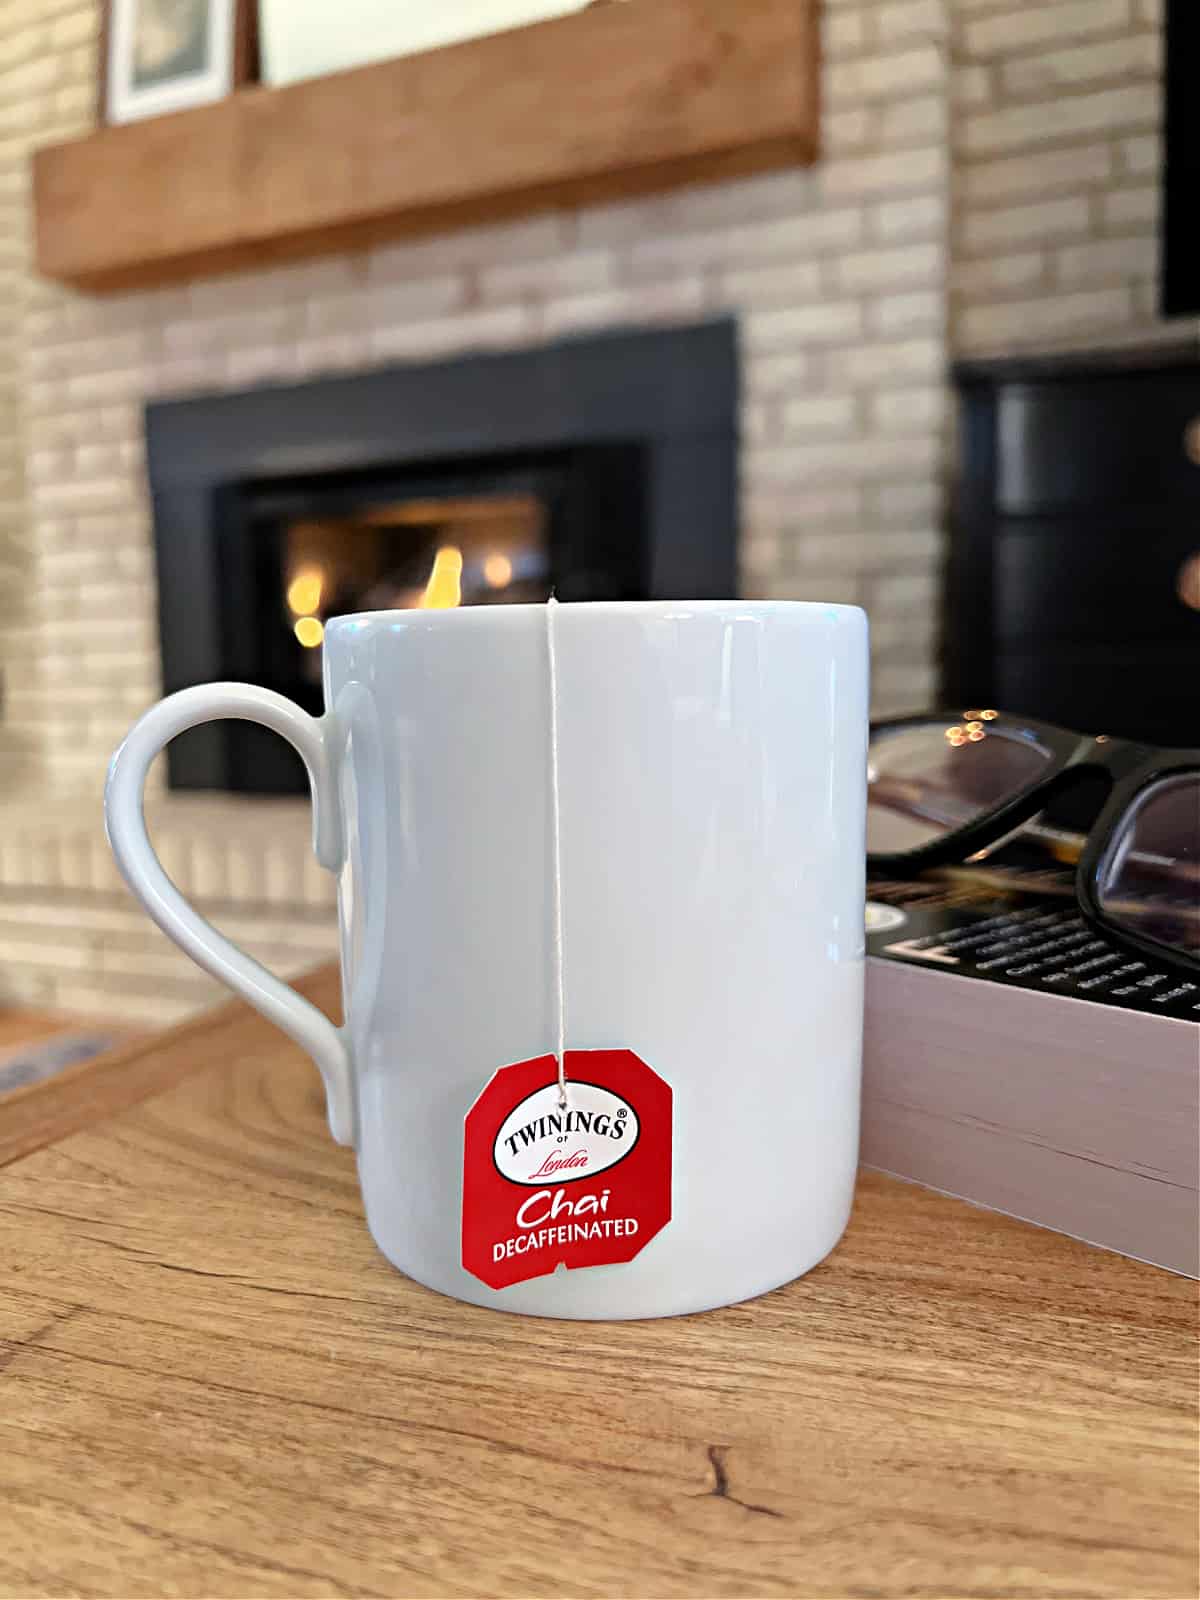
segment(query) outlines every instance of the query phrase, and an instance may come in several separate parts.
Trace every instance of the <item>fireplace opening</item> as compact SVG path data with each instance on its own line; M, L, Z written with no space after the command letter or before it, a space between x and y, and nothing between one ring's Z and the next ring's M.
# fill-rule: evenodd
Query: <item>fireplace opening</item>
M428 463L417 469L292 476L247 482L227 488L216 511L220 631L219 676L254 682L286 695L314 715L323 710L321 654L325 623L353 612L541 602L553 593L561 600L638 599L646 594L643 450L636 444L617 444L540 455ZM286 744L249 724L235 727L224 783L232 792L302 793L307 783L302 766Z
M322 711L321 657L324 626L348 612L545 601L727 598L736 594L737 352L733 323L721 321L692 327L591 336L531 349L160 403L146 409L147 450L154 519L164 689L224 679L253 682L286 695L314 715ZM251 724L225 721L189 731L167 749L171 787L280 795L306 791L304 768L286 742Z

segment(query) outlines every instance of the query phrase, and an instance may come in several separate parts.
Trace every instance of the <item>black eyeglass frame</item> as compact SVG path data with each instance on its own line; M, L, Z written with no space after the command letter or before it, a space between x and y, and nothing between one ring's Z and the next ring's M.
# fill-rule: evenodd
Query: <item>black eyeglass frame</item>
M1097 887L1099 871L1122 823L1140 794L1161 780L1182 772L1200 772L1200 749L1166 749L1104 735L1085 735L1033 719L995 712L982 723L985 728L1041 746L1050 753L1041 774L1006 801L928 843L901 852L867 853L868 872L879 876L905 876L928 867L960 863L1031 818L1083 773L1098 772L1109 778L1112 790L1088 833L1075 873L1075 892L1080 912L1091 925L1128 951L1193 975L1200 967L1198 958L1113 922L1102 908ZM964 726L982 713L933 712L872 721L871 735L933 725Z

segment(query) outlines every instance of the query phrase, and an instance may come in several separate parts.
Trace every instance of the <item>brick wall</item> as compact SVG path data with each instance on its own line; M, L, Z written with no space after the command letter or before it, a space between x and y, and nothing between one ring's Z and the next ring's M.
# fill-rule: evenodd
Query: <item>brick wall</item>
M1162 23L1161 0L1057 0L1029 5L1012 0L952 0L951 32L955 162L953 188L951 325L954 350L978 356L1034 348L1116 345L1195 335L1197 324L1164 323L1157 315Z
M148 293L89 299L35 279L29 269L25 157L30 147L89 127L94 103L96 0L0 0L0 223L10 219L0 320L0 559L18 594L0 632L7 696L0 747L8 764L7 849L0 854L0 996L18 980L39 1000L157 1017L209 995L145 922L132 921L96 830L96 798L110 748L158 689L151 545L141 440L141 409L146 399L549 339L580 328L737 315L744 353L741 585L748 595L859 601L871 611L876 709L916 706L933 698L948 410L945 374L951 352L1139 336L1152 326L1157 15L1140 0L829 0L825 18L825 152L815 169L784 172ZM160 795L156 813L180 885L285 966L290 915L298 954L310 959L330 884L308 865L307 816L302 805L272 811L273 890L232 857L248 813ZM97 918L76 940L31 937L29 923L61 928L46 908L79 904ZM98 954L105 915L127 943L121 972Z

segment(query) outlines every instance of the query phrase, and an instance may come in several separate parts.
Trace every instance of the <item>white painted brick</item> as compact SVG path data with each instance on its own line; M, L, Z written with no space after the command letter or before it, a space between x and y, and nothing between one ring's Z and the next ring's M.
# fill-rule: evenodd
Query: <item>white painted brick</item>
M913 37L936 39L943 37L946 29L948 7L945 0L890 0L877 7L874 14L875 26L879 40L885 44L908 40Z
M1179 322L1175 317L1160 323L1159 288L1156 282L1143 280L1133 284L1132 289L1134 313L1139 325L1130 331L1130 342L1143 343L1161 338L1165 341L1174 342L1178 339Z
M945 300L941 289L913 291L880 297L872 301L868 308L868 323L874 331L892 337L914 333L921 333L938 328L943 324Z
M225 369L220 351L214 350L203 354L172 356L160 359L146 375L146 397L184 395L216 386Z
M740 437L743 442L756 445L764 445L780 435L779 402L772 399L746 400L742 405L739 421Z
M1029 204L969 212L963 220L962 237L964 248L973 253L1068 238L1087 232L1091 223L1086 199L1080 196L1067 196Z
M850 348L829 358L835 379L852 387L887 385L903 385L940 375L945 367L945 353L940 339L929 336Z
M303 860L303 867L300 887L304 904L314 907L328 907L335 903L336 895L336 885L333 876L323 869L311 853L306 853Z
M662 196L654 196L589 207L575 217L577 244L584 249L621 247L652 237L665 227Z
M878 716L898 715L933 708L937 700L936 670L932 664L895 664L887 663L872 671L871 692L872 714Z
M831 574L825 573L809 575L789 573L779 575L762 585L761 598L775 600L798 600L830 604L858 605L861 595L857 578L844 574Z
M36 967L66 972L90 971L94 963L94 952L89 944L70 941L57 932L51 940L22 940L0 935L0 967Z
M366 273L368 285L412 278L431 278L466 266L487 267L501 262L548 257L563 248L566 238L564 219L556 214L544 214L508 224L452 232L378 248L368 255Z
M582 294L606 289L611 286L614 276L614 254L610 251L593 250L569 255L559 255L548 259L503 264L483 270L479 276L480 293L484 302L507 301L517 298Z
M830 164L820 171L821 186L827 198L837 200L876 194L891 196L903 191L929 189L945 181L947 165L946 150L940 147L929 147L851 158Z
M60 447L29 450L26 457L26 471L29 481L36 483L54 482L71 470L73 463L73 452Z
M1018 156L963 164L958 174L959 191L967 208L982 203L1046 196L1061 192L1076 193L1084 186L1109 180L1113 166L1112 151L1106 143L1092 142L1077 146L1027 151Z
M50 46L50 30L43 21L30 18L24 27L16 25L24 20L15 15L15 8L10 7L5 30L0 36L0 72L7 78L8 70L34 57L44 54Z
M82 477L103 477L117 474L121 469L123 462L121 448L114 442L108 441L99 443L79 445L74 452L73 470Z
M10 66L4 71L2 88L5 99L10 101L33 100L45 95L60 79L60 63L58 53L47 53L29 57L19 64Z
M294 343L282 350L275 344L249 344L237 350L231 350L224 361L222 377L230 389L247 389L252 385L299 377Z
M941 484L932 480L913 482L909 480L898 480L872 486L866 496L865 511L870 520L877 523L911 527L921 527L941 517L944 511Z
M961 30L961 42L968 57L977 58L1028 51L1063 40L1119 31L1130 23L1130 0L1051 0L1042 4L1026 3L993 15L964 19Z
M1039 147L1047 141L1086 135L1106 136L1115 133L1154 128L1160 115L1160 96L1157 84L1148 81L1090 93L1055 96L1041 101L1009 106L990 112L981 112L964 120L961 130L962 149L970 156Z
M879 134L880 142L886 149L909 143L918 144L948 139L949 113L943 96L939 93L887 104L880 109Z
M833 159L847 153L858 153L878 140L878 111L870 107L852 106L845 109L824 112L822 122L822 138L823 154L826 159Z
M819 209L769 229L765 226L745 228L742 232L745 248L756 255L777 248L787 248L801 253L830 251L855 244L862 237L864 217L863 209L856 207L829 208L824 205ZM785 236L791 242L785 246Z
M279 297L291 302L364 290L367 285L366 256L358 254L325 255L274 269L270 276L279 287Z
M1096 43L1079 45L1003 62L1000 68L1000 82L1007 96L1053 94L1060 88L1107 82L1127 82L1131 79L1156 76L1160 69L1159 36L1151 34L1130 34Z
M1027 288L1045 280L1049 252L1032 250L1001 255L988 255L967 261L958 261L953 264L951 278L952 286L961 296L969 298L986 298L998 292Z
M190 985L179 984L167 989L165 982L137 985L131 989L111 975L102 982L62 982L54 985L54 1007L65 1013L144 1025L148 1027L168 1027L199 1014L228 996L214 980L206 979L201 975Z
M134 950L124 949L110 940L99 944L93 979L99 984L113 975L146 979L148 987L153 987L156 980L172 980L190 983L196 980L197 968L184 953L165 940L150 947L142 946Z
M939 531L931 529L912 532L883 529L844 529L829 533L804 533L792 543L792 559L798 569L818 567L828 572L847 572L857 574L907 575L905 569L918 575L937 563L944 541Z
M854 476L866 482L873 478L897 476L904 473L920 478L934 469L937 442L927 438L878 436L865 441L860 438L827 440L790 444L784 449L774 447L763 464L775 481L789 484L834 483L848 476ZM748 453L751 471L760 461L753 451Z
M832 61L859 54L866 49L871 40L871 34L868 30L868 21L871 15L863 6L851 7L847 6L827 13L822 22L822 53L825 60Z
M305 334L318 337L352 334L366 329L368 297L362 292L355 294L340 294L321 297L308 301L303 308L303 328ZM413 308L414 312L445 309L441 306L425 307L418 305ZM379 320L375 305L371 307L376 314L372 320Z
M884 575L874 579L871 588L872 602L889 613L900 616L936 613L940 600L940 582L937 573L928 572L923 574Z
M1155 240L1149 236L1090 241L1086 244L1059 250L1054 254L1058 280L1066 286L1119 282L1130 278L1151 276L1156 268Z
M758 448L743 444L742 465L746 477L754 486L753 494L747 493L747 513L759 527L768 522L775 526L795 520L799 513L794 511L792 497L800 486L806 490L815 487L837 499L844 491L844 484L829 476L814 486L811 471L797 472L796 458L813 447L794 441L774 440ZM781 497L780 490L787 492Z
M1157 134L1147 134L1119 140L1116 147L1120 172L1132 175L1157 175L1160 169L1162 157L1160 139Z
M890 390L872 395L869 400L869 416L872 427L885 432L911 433L939 429L945 420L947 396L943 385L928 385Z
M1140 228L1153 233L1159 224L1160 190L1157 184L1141 184L1134 186L1112 190L1101 198L1101 218L1105 230L1113 232Z
M464 273L451 273L439 278L411 279L398 282L373 284L367 290L336 298L322 297L315 306L346 311L345 323L340 325L335 317L327 316L324 322L314 321L314 302L309 302L306 321L309 331L316 333L341 331L365 324L369 329L404 323L426 317L444 316L461 308L466 300L466 279Z
M950 77L950 96L952 104L957 108L967 110L989 104L994 98L994 79L992 70L985 64L969 64L955 60Z
M930 43L875 56L833 62L826 66L823 88L830 105L834 107L879 99L905 97L940 84L944 74L943 58L937 46Z
M314 377L326 372L342 371L367 365L370 353L368 332L365 328L358 332L299 339L294 346L295 370L298 377Z
M167 323L162 332L163 347L168 353L187 352L217 348L227 352L253 344L261 346L289 341L303 329L304 312L302 302L248 308L224 315L195 316L185 321Z
M780 542L777 535L771 534L750 535L744 533L739 543L739 568L744 577L752 581L759 578L770 578L780 567Z
M813 176L807 168L787 167L754 177L676 189L652 202L643 203L643 215L652 231L659 225L668 230L706 229L790 217L810 204L813 191ZM580 219L580 244L587 244L584 226L590 213L585 212Z
M864 501L863 487L857 483L846 483L796 486L786 475L786 452L780 457L776 481L773 487L756 488L747 492L747 511L755 528L768 527L775 531L784 526L791 528L838 525L857 522L861 518Z
M69 377L64 384L64 392L67 405L82 405L122 398L137 396L141 385L141 376L138 368L90 373Z
M39 512L44 510L52 514L77 512L89 509L121 508L127 505L130 490L128 484L114 480L91 481L68 478L55 478L49 481L31 484L31 500Z
M759 306L773 303L812 299L819 292L821 275L816 261L806 261L786 265L718 270L715 281L718 298L723 301L744 302Z
M916 243L886 250L880 248L843 255L835 264L835 278L840 289L853 293L875 291L880 289L917 283L932 283L938 280L945 258L938 243Z
M202 323L215 324L217 330L227 328L231 336L240 330L250 332L253 316L279 317L301 297L287 295L288 279L277 272L251 271L197 279L188 284L186 305L180 311L180 317L196 318Z
M458 350L513 345L526 341L534 335L535 327L529 311L524 306L505 306L451 314L447 316L373 328L369 333L372 359L422 359Z
M682 233L659 236L634 245L625 257L630 276L639 281L692 273L706 266L728 265L733 268L783 257L797 259L824 248L832 249L854 244L861 236L864 215L858 207L841 207L804 215L691 234Z
M789 435L798 436L810 433L845 433L855 430L857 422L857 410L854 395L817 394L788 401L783 406L782 420L784 428Z
M1062 293L1033 300L1024 300L969 307L963 310L959 322L963 345L968 348L996 348L1028 346L1033 343L1060 344L1082 331L1091 330L1103 335L1129 321L1132 305L1129 287L1112 287L1073 293Z
M269 845L263 855L264 874L263 887L265 897L268 902L276 904L288 904L294 901L294 886L296 875L295 863L290 853L281 846Z
M676 278L666 282L638 284L593 295L569 298L553 302L544 309L543 330L549 337L590 327L678 320L699 316L703 305L703 287L698 275Z
M834 343L857 336L863 328L863 308L859 301L820 302L774 311L750 311L743 319L742 330L745 343L752 350L772 351L792 343Z
M930 612L923 616L889 619L877 612L871 623L871 644L872 660L876 667L910 662L915 655L932 656L939 631L938 617Z
M900 200L875 203L868 213L871 231L884 242L943 236L947 220L947 205L944 195L937 193L928 195L913 195Z
M746 352L743 357L743 373L748 392L757 395L772 395L799 391L811 377L812 361L804 351L790 351L783 354Z

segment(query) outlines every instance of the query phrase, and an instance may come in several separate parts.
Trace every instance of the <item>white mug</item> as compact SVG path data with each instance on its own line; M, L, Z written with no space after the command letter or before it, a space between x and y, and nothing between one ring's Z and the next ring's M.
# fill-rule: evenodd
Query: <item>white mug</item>
M423 1285L476 1304L549 1317L619 1319L688 1313L752 1298L809 1270L836 1245L849 1216L857 1158L864 956L864 834L868 678L866 617L854 606L728 601L522 605L354 614L329 621L324 640L325 716L314 720L284 698L252 685L214 684L180 691L146 713L113 757L105 798L108 835L124 876L162 930L308 1050L321 1069L334 1138L355 1147L369 1228L386 1258ZM464 1266L464 1121L499 1068L557 1054L561 1037L568 1051L631 1051L671 1089L669 1220L620 1264L560 1268L496 1289ZM338 878L345 1026L340 1029L208 925L173 887L150 847L141 807L146 772L161 747L182 730L226 716L256 721L284 735L304 759L312 786L316 855ZM571 1213L569 1173L537 1179L569 1161L562 1134L548 1159L515 1181L550 1184L497 1223L496 1260L541 1243ZM496 1130L496 1172L508 1163ZM619 1165L604 1192L619 1197Z

